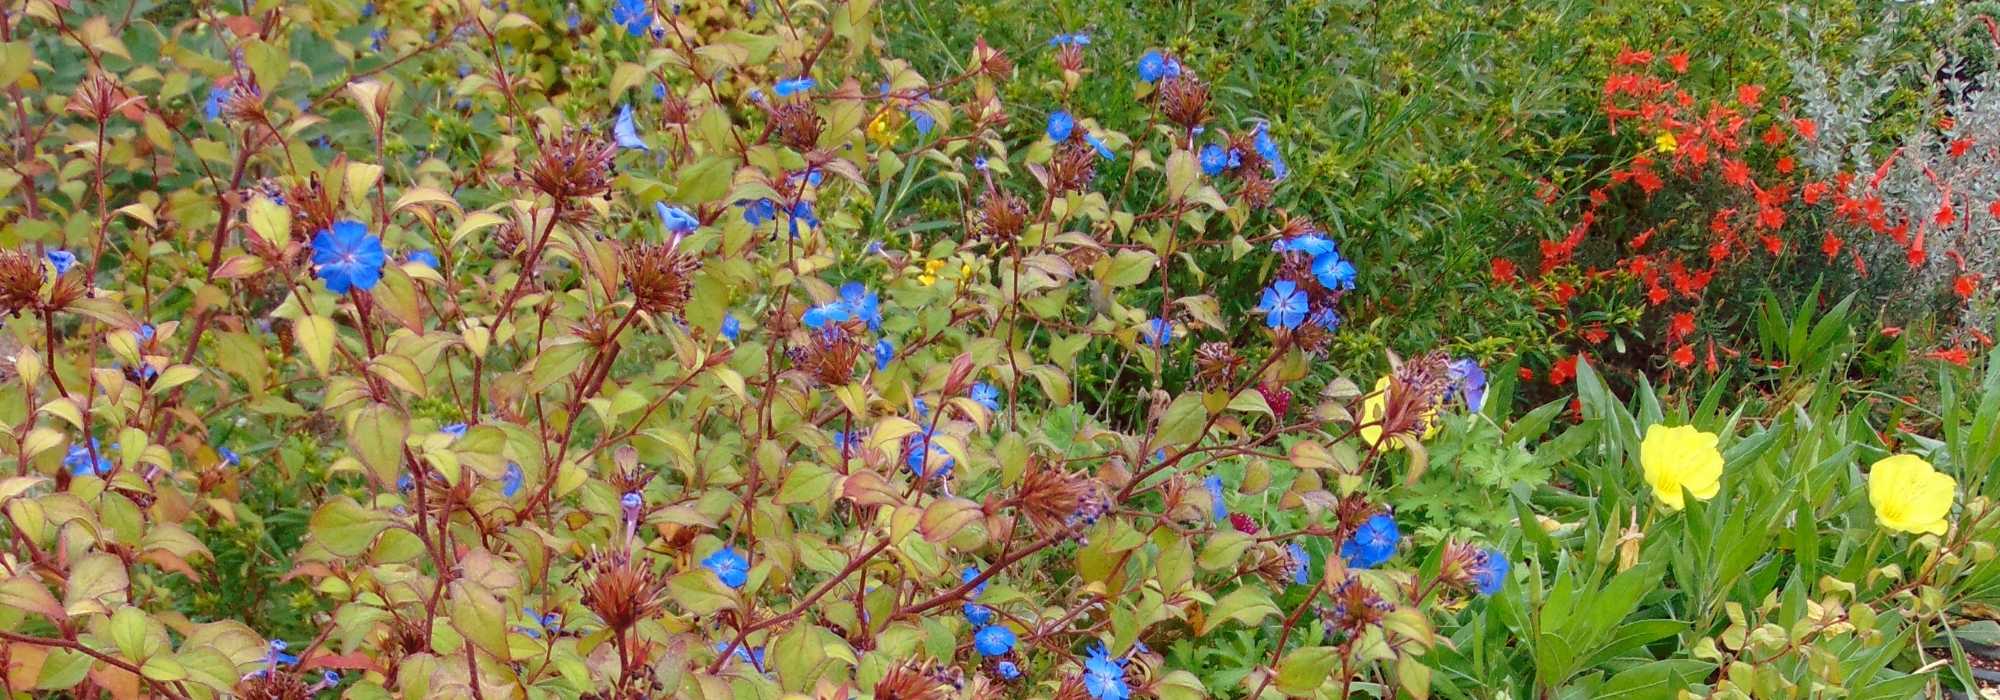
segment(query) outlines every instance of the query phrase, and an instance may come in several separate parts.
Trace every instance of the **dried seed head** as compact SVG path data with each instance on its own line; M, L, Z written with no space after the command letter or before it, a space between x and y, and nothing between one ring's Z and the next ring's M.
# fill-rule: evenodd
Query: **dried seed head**
M1027 224L1028 206L1024 199L1010 192L990 189L981 196L977 221L977 233L998 242L1011 242L1019 237Z
M1261 170L1242 170L1242 184L1238 192L1245 205L1254 209L1266 207L1271 203L1275 190L1275 182L1264 176Z
M1385 392L1381 424L1382 440L1396 436L1420 437L1430 431L1438 413L1438 409L1451 385L1448 355L1441 352L1432 352L1404 362L1392 373Z
M295 238L302 232L308 238L314 233L331 228L343 210L339 192L327 189L316 174L306 181L292 186L289 195L280 199L291 211Z
M582 589L582 602L585 607L598 615L607 627L619 634L623 634L639 622L658 613L663 604L663 579L642 562L634 559L630 551L619 549L594 553L584 563L592 578Z
M1325 626L1328 639L1346 641L1357 639L1369 628L1381 624L1385 615L1393 610L1393 606L1357 578L1349 577L1331 591L1329 595L1335 603L1322 611L1322 622Z
M991 47L981 38L976 39L971 64L978 67L980 71L988 77L997 80L1005 80L1012 76L1014 69L1014 64L1003 51Z
M924 663L908 660L892 668L874 687L874 697L878 700L943 700L950 695L946 684L940 680L935 669Z
M692 110L688 101L677 92L668 91L661 103L662 122L672 125L689 124L692 120Z
M113 77L101 72L94 71L77 86L77 91L67 106L67 111L89 120L101 123L108 122L111 116L129 106L143 101L143 99L130 96Z
M1210 100L1210 92L1207 85L1193 76L1185 73L1165 78L1161 84L1159 96L1161 109L1170 121L1187 130L1191 130L1205 123L1208 117L1207 107Z
M1223 340L1204 343L1198 347L1195 358L1197 370L1197 381L1206 387L1217 388L1230 386L1244 361L1236 352L1233 346Z
M846 385L852 378L856 361L867 349L859 336L859 322L850 321L846 323L831 323L819 330L807 332L808 338L804 344L789 348L787 352L795 366L821 385L828 386Z
M596 135L585 131L569 129L545 142L541 154L530 165L528 170L517 175L517 179L560 202L575 198L585 198L599 196L609 191L612 178L612 159L616 152L615 145Z
M1057 145L1054 155L1047 167L1048 178L1047 185L1054 196L1082 190L1094 180L1099 156L1095 147L1083 141L1073 139Z
M790 102L773 108L771 112L771 123L778 136L780 142L800 152L812 150L816 145L826 121L819 115L809 102Z
M0 310L10 315L17 315L22 311L38 307L45 270L42 260L28 252L7 250L0 252Z
M619 262L639 309L652 313L679 314L691 296L693 276L700 266L700 261L668 244L641 243L625 247Z
M311 700L314 694L311 688L295 674L266 671L245 678L239 681L234 689L236 697L246 700Z
M1040 532L1049 533L1071 525L1092 523L1109 508L1102 483L1082 473L1069 472L1045 458L1038 456L1032 459L1016 499L1022 511Z
M1081 71L1084 59L1083 47L1077 43L1066 43L1057 49L1056 60L1058 67L1065 71Z

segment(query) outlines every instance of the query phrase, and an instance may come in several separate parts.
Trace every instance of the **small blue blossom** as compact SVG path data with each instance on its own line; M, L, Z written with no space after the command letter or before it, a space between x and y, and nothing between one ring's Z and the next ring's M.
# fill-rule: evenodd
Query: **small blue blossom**
M979 578L982 572L977 566L966 566L961 571L960 579L962 584L970 583ZM992 580L990 578L983 580L967 593L967 598L976 598L982 595Z
M752 649L747 645L738 644L730 654L733 659L748 664L760 673L766 673L764 649L760 647ZM721 653L729 649L730 643L717 643L716 652Z
M100 448L98 440L94 437L89 440L89 445L75 444L70 447L62 462L73 476L84 476L88 475L103 476L109 474L114 469L114 464L107 453Z
M1392 515L1382 513L1372 516L1363 522L1357 529L1341 546L1340 554L1350 567L1361 569L1372 568L1394 557L1400 537L1400 532Z
M376 29L369 34L371 51L381 51L383 42L387 39L387 34L386 30L380 29ZM216 112L219 112L219 102L217 109L211 112L209 118L212 120L216 118ZM211 102L216 99L211 94Z
M637 491L629 491L622 495L620 501L621 505L626 511L634 513L644 507L645 503L643 495Z
M611 13L613 22L624 27L630 36L637 37L643 36L653 23L654 19L652 11L646 0L612 0Z
M1096 700L1129 700L1131 693L1125 677L1125 660L1112 657L1103 643L1096 643L1087 651L1082 678L1086 691Z
M1449 394L1463 397L1469 409L1475 413L1482 410L1487 387L1487 376L1476 360L1465 358L1454 360L1448 365L1448 372L1452 382Z
M414 488L415 482L410 474L406 473L399 476L397 483L397 489L400 491L408 491Z
M373 17L376 13L376 7L373 1L365 3L362 7L360 16L365 19Z
M511 499L518 495L524 485L524 472L518 463L510 462L506 471L503 476L501 489L503 497Z
M776 218L776 205L771 199L759 199L743 203L744 209L743 219L752 226L759 226Z
M906 447L908 454L906 458L907 465L915 476L920 479L932 476L942 479L954 467L954 460L944 449L936 445L932 439L932 433L928 428L906 438Z
M1165 318L1152 318L1148 323L1143 331L1149 343L1156 347L1167 345L1172 343L1174 336L1173 323Z
M1274 140L1268 134L1268 123L1259 122L1254 133L1253 145L1258 154L1269 166L1274 177L1278 180L1284 180L1288 174L1288 168Z
M866 286L858 281L848 281L839 289L841 302L851 310L854 316L867 324L871 331L879 332L882 320L878 295L867 290Z
M922 397L917 397L913 399L913 408L920 420L929 418L930 410L927 401Z
M633 111L629 104L621 106L614 122L613 134L617 145L622 148L650 151L649 147L638 134Z
M1357 272L1354 266L1337 253L1328 253L1315 258L1312 265L1312 272L1319 283L1328 289L1345 291L1354 289Z
M772 91L778 98L785 98L811 91L816 85L816 81L810 77L803 76L796 78L779 81L773 86Z
M63 249L50 249L45 254L46 259L54 269L57 276L61 276L76 265L77 259L73 253Z
M341 678L338 672L331 670L326 670L322 672L320 684L324 687L329 687L337 685Z
M1295 283L1289 280L1279 280L1264 290L1260 303L1255 309L1266 314L1266 324L1271 329L1294 329L1305 319L1307 311L1307 301L1305 295L1297 290Z
M678 237L692 233L699 227L700 223L698 219L687 211L679 207L669 206L663 202L655 202L656 213L667 231Z
M652 91L655 101L664 101L667 95L667 86L662 82L656 82Z
M1300 253L1309 258L1317 258L1328 255L1338 255L1338 245L1318 233L1306 233L1275 242L1272 246L1273 252L1286 253Z
M469 428L467 424L461 422L447 425L440 428L439 432L450 437L454 441L463 437Z
M985 382L978 382L970 389L970 398L989 411L999 411L999 393L997 388Z
M808 228L816 228L820 225L820 221L815 215L813 208L809 202L799 201L793 207L790 212L789 227L789 235L795 239L799 236L799 225L803 221Z
M745 95L754 103L762 103L767 99L764 93L761 89L753 88Z
M928 136L935 126L936 119L926 111L919 109L907 109L906 114L910 119L913 127L920 136Z
M885 371L895 357L895 347L892 341L886 338L877 340L874 350L877 371Z
M1141 80L1148 83L1155 83L1165 78L1180 76L1182 69L1180 63L1175 59L1157 50L1149 50L1138 61L1137 70L1138 75Z
M439 259L434 252L427 249L418 249L410 252L406 254L406 260L411 263L417 264L434 269L439 268L441 264Z
M281 639L275 639L269 642L267 650L266 663L272 665L296 665L300 659L296 656L284 652L289 644Z
M1241 154L1234 148L1226 149L1218 144L1208 144L1201 149L1199 156L1199 162L1204 175L1215 176L1241 165Z
M1486 549L1481 552L1478 560L1470 570L1476 590L1483 595L1493 595L1504 587L1510 567L1510 563L1505 554L1497 549Z
M1293 584L1304 585L1309 581L1310 569L1310 557L1301 545L1292 542L1288 547Z
M852 456L864 447L864 439L860 432L849 433L835 430L833 437L833 443L844 457Z
M1066 111L1059 110L1050 114L1045 129L1045 133L1050 139L1059 142L1069 139L1075 127L1075 119Z
M208 121L218 120L221 116L222 110L225 104L231 97L232 89L224 86L214 86L209 90L204 107L204 114Z
M1049 46L1057 47L1066 46L1083 46L1091 44L1091 38L1089 33L1073 33L1059 34L1051 38L1048 43Z
M1328 331L1337 331L1342 323L1342 319L1333 307L1323 307L1313 311L1307 318L1306 322Z
M748 562L744 557L736 552L732 546L726 546L702 560L701 565L718 576L724 584L731 588L739 588L747 582Z
M740 335L741 325L739 319L732 313L726 313L721 323L720 332L723 338L733 343L737 341Z
M319 232L313 240L313 261L318 275L335 294L347 294L350 290L369 291L379 282L386 257L380 238L370 233L365 225L357 221L345 220L334 223L331 228Z
M240 455L233 450L227 447L217 447L216 449L220 463L231 467L240 466L241 462Z
M1084 135L1084 140L1096 149L1098 156L1108 160L1116 160L1115 154L1109 146L1096 135L1086 132Z
M968 622L976 626L984 626L990 624L995 616L994 612L986 606L972 603L967 603L962 606L962 610Z
M1021 674L1016 664L1012 661L999 661L995 668L997 673L1002 679L1010 681L1018 679Z
M989 166L987 158L982 155L980 156L976 156L973 162L975 169L982 172L988 170Z
M1210 496L1211 506L1211 517L1219 522L1228 517L1228 511L1225 499L1225 485L1220 477L1211 475L1204 480L1204 485Z
M974 636L974 647L981 654L985 656L1001 656L1011 652L1016 642L1016 635L1008 628L997 624L980 629Z

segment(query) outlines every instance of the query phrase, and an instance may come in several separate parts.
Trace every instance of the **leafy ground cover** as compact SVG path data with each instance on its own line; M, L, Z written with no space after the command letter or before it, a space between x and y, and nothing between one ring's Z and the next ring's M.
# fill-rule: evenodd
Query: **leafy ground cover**
M1451 698L1914 697L1977 695L2000 635L1994 477L2000 473L2000 360L1993 356L2000 124L1986 79L2000 31L1979 6L1956 4L1349 3L877 2L102 3L30 0L1 13L0 311L7 312L0 416L0 691L11 697L947 698L1447 697Z

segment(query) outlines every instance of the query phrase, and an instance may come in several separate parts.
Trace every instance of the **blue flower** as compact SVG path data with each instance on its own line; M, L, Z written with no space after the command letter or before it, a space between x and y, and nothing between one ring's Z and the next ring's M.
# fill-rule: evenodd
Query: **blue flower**
M855 317L865 322L872 331L879 332L882 320L878 295L868 291L865 285L858 281L848 281L839 290L841 303L847 306Z
M1308 317L1306 322L1319 327L1327 331L1337 331L1342 323L1342 319L1336 310L1331 307L1322 307L1312 312Z
M894 358L895 354L895 346L888 338L882 338L876 343L874 351L877 371L885 371Z
M295 665L300 660L297 656L285 653L288 643L281 639L274 639L269 642L267 649L266 663L272 665Z
M1328 255L1338 255L1338 245L1332 241L1317 233L1306 233L1275 242L1272 247L1274 252L1285 253L1299 253L1311 258L1317 258Z
M98 440L94 437L89 440L89 445L76 444L70 447L62 463L73 476L84 476L88 475L103 476L109 474L114 469L114 464L108 455L100 448Z
M981 654L985 656L1001 656L1011 652L1016 642L1016 636L1009 628L998 625L993 625L982 628L974 634L974 647Z
M524 473L518 463L510 462L502 480L502 493L503 497L511 499L520 492L524 484Z
M664 101L667 95L667 86L662 82L657 82L653 88L653 96L656 101Z
M919 109L907 109L906 114L910 119L914 128L920 136L927 136L935 126L935 119L929 113Z
M966 566L961 571L961 584L971 583L979 578L982 572L977 566ZM976 598L982 595L990 584L991 578L982 581L967 593L967 598Z
M732 546L726 546L702 560L701 565L718 576L724 584L732 588L739 588L747 582L748 562L744 557L736 552Z
M1084 135L1084 140L1096 149L1098 156L1108 160L1116 160L1115 154L1107 144L1095 135L1087 132Z
M799 235L799 225L802 221L810 228L817 228L820 224L810 203L803 201L799 201L792 208L790 212L789 227L789 233L791 237L796 239Z
M330 687L338 684L341 677L338 672L331 670L327 670L322 673L320 684L324 687Z
M220 118L223 107L233 92L231 88L223 86L214 86L209 90L204 107L204 114L208 120L214 121Z
M1274 140L1268 134L1268 123L1259 122L1254 133L1253 145L1258 154L1269 166L1275 178L1279 180L1285 179L1288 174L1288 169Z
M345 220L334 223L331 228L320 231L313 240L313 261L318 275L335 294L347 294L350 290L369 291L379 282L386 257L380 238L370 233L365 225L357 221Z
M759 199L743 203L745 207L743 217L746 222L753 226L757 226L776 218L776 205L771 199Z
M998 397L999 393L996 387L984 382L977 382L970 391L970 398L989 411L999 411Z
M1012 661L1000 661L996 666L996 672L1002 679L1011 681L1016 679L1020 676L1020 672L1016 664Z
M1204 485L1210 494L1211 506L1211 518L1220 521L1228 517L1228 511L1225 499L1225 485L1219 476L1211 475L1204 480Z
M461 422L447 425L439 429L439 432L450 437L454 441L464 436L469 428L467 424Z
M931 430L924 429L906 439L906 464L917 478L922 479L933 475L941 479L954 467L954 459L942 448L933 443Z
M643 36L653 23L653 14L647 0L612 0L611 14L613 22L624 27L630 36L637 37Z
M864 445L864 439L860 432L848 433L835 430L832 441L843 457L848 457L858 452Z
M722 321L720 330L722 337L733 343L736 342L740 334L741 326L740 321L731 312L726 314Z
M1312 272L1321 285L1331 290L1350 290L1354 288L1357 272L1354 266L1337 253L1328 253L1313 259Z
M929 418L930 410L927 401L922 397L917 397L913 399L913 408L920 420Z
M361 10L361 18L372 18L376 13L376 7L373 1L364 4Z
M46 259L55 270L55 275L60 276L76 265L77 259L73 253L63 249L50 249L45 254Z
M1226 170L1241 166L1241 153L1233 148L1226 149L1216 144L1209 144L1204 146L1199 155L1199 160L1202 171L1207 175L1213 176L1220 174Z
M1309 581L1310 569L1310 557L1301 545L1292 542L1288 547L1292 577L1294 584L1303 585Z
M643 495L637 491L629 491L622 495L620 501L621 505L625 510L636 512L646 504Z
M772 92L781 99L810 91L816 86L816 81L810 77L802 76L797 78L779 81L773 87Z
M413 477L408 473L404 473L399 476L397 483L397 489L400 491L408 491L414 488L415 483Z
M1273 329L1294 329L1305 319L1307 311L1307 301L1305 295L1297 290L1295 283L1289 280L1279 280L1264 290L1260 303L1255 310L1265 313L1267 326Z
M1393 516L1383 513L1372 516L1361 524L1357 529L1341 546L1340 554L1350 567L1362 569L1371 568L1385 562L1395 554L1401 536Z
M382 50L382 43L387 39L387 31L379 28L370 33L370 44L371 50L378 52ZM211 111L209 117L212 120L216 118L216 112L219 111L219 105L216 110ZM215 99L211 94L211 102Z
M1051 38L1048 43L1049 46L1059 47L1064 46L1082 46L1091 44L1091 38L1089 34L1079 32L1075 33L1059 34Z
M964 615L971 624L977 626L983 626L991 623L995 615L991 609L985 606L966 602L962 607Z
M621 106L614 122L613 135L617 145L622 148L650 151L649 147L638 134L633 112L629 104Z
M1125 660L1111 657L1103 643L1095 643L1088 651L1084 664L1083 683L1087 692L1096 700L1130 700L1130 690L1125 678Z
M1453 383L1449 392L1463 396L1469 409L1475 413L1482 410L1487 386L1487 377L1485 372L1475 360L1467 358L1453 360L1448 366L1448 373Z
M1150 344L1157 347L1169 344L1173 341L1174 335L1172 322L1163 318L1153 318L1148 323L1144 332Z
M1148 83L1154 83L1166 77L1168 61L1167 56L1156 50L1149 50L1141 56L1137 64L1137 72L1140 79Z
M662 202L655 202L656 213L667 230L677 236L684 236L693 232L700 226L699 220L687 211L679 207L671 207Z
M1510 563L1505 554L1497 549L1486 549L1481 552L1478 559L1470 569L1476 589L1483 595L1492 595L1504 587L1510 567Z
M439 259L434 252L426 249L420 249L409 252L405 255L408 262L417 264L434 269L439 268L441 264Z
M1051 139L1058 142L1064 141L1070 138L1075 126L1074 118L1067 112L1059 110L1050 114L1045 130L1046 135Z
M240 465L241 461L240 455L228 447L217 447L216 450L221 463L232 467Z

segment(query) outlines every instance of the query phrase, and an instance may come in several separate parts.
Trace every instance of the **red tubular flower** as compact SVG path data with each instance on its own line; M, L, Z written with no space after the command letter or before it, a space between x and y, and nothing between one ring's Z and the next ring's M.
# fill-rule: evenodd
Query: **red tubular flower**
M1508 259L1496 257L1490 261L1491 275L1496 283L1510 285L1517 281L1517 266Z
M1683 368L1691 367L1695 359L1691 346L1687 345L1681 345L1672 351L1670 359L1675 364Z

